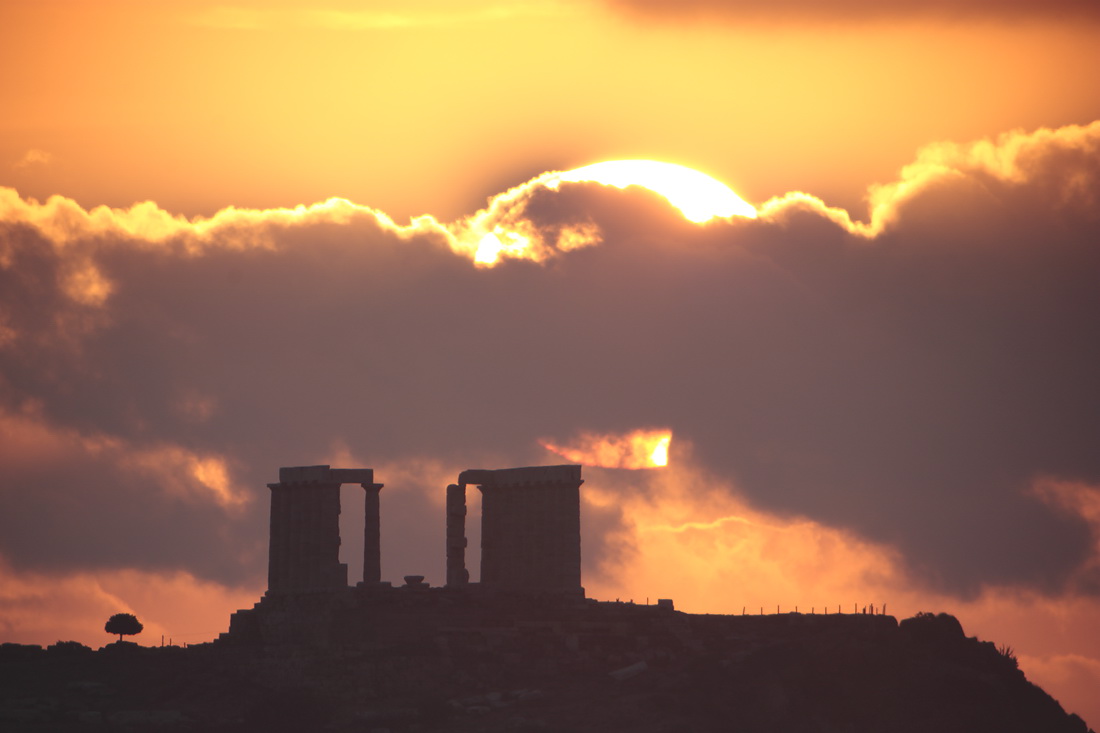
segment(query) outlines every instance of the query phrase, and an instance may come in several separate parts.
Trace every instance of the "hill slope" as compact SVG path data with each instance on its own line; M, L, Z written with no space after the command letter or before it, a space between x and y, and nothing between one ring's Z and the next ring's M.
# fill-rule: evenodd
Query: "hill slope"
M966 636L953 616L924 614L898 623L891 616L790 614L748 617L691 615L648 606L586 602L559 605L513 599L502 602L394 593L349 616L347 604L310 600L315 612L304 614L294 600L266 599L255 608L248 632L238 631L219 642L188 648L146 648L118 642L95 652L70 642L45 649L7 644L0 648L0 728L6 731L122 730L301 731L653 731L790 731L904 733L1000 732L1087 733L1087 726L1023 676L1010 653ZM286 625L288 618L313 635L307 641Z

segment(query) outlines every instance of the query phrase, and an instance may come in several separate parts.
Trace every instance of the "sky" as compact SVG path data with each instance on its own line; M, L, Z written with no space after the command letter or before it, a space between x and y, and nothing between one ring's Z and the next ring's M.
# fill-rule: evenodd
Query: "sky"
M1027 675L1095 727L1100 718L1100 450L1100 330L1100 97L1096 2L696 1L346 3L42 2L0 4L0 175L0 640L47 644L64 638L102 646L109 614L133 611L145 624L143 643L207 641L226 629L231 611L251 606L266 588L268 488L282 465L372 467L382 489L383 579L444 581L444 489L463 469L581 462L583 579L589 598L675 601L681 611L724 613L882 607L899 618L925 610L956 614L969 634L1012 647ZM751 216L686 217L659 180L621 188L557 172L628 158L683 165L723 183L754 208ZM355 575L363 498L357 486L343 489L343 555ZM471 490L471 569L476 580L477 494ZM649 456L667 444L667 466Z

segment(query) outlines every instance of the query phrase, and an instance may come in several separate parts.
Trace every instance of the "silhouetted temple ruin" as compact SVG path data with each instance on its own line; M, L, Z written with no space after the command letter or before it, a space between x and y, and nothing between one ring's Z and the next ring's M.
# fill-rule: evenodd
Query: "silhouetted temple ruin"
M604 601L586 598L581 582L580 488L583 482L579 465L465 470L447 487L437 522L445 537L446 583L433 588L421 575L405 575L405 584L381 582L379 542L379 484L372 469L345 469L323 466L283 467L271 488L271 526L268 591L250 608L235 611L218 645L236 648L256 661L255 671L277 686L294 674L312 684L325 679L328 690L360 697L364 685L372 685L377 699L393 699L396 692L473 689L527 675L540 680L566 681L587 674L619 683L661 667L659 687L693 669L684 688L716 689L711 676L726 668L702 660L718 645L743 676L730 677L728 689L747 689L743 701L766 697L772 687L752 686L758 675L744 660L772 669L774 649L809 643L830 654L839 642L861 650L881 642L885 650L905 643L895 618L883 615L800 612L750 615L698 615L677 612L671 599ZM348 587L346 567L339 561L340 486L351 483L366 490L363 581ZM467 488L473 486L481 493L481 565L479 582L472 582L467 567ZM571 720L560 728L595 730ZM788 726L746 726L755 730L788 730ZM585 696L591 704L602 706L599 696ZM832 660L819 669L836 670ZM480 727L471 721L462 731Z
M482 523L481 586L495 590L583 595L581 579L579 486L583 483L580 465L560 465L489 470L473 469L461 472L456 483L446 487L446 586L454 588L470 585L465 559L466 486L475 484L482 494ZM287 594L341 589L348 586L347 565L339 561L340 486L355 482L365 489L363 586L375 586L381 582L379 493L384 484L374 483L373 469L342 469L319 465L280 468L279 483L268 484L271 494L268 594Z

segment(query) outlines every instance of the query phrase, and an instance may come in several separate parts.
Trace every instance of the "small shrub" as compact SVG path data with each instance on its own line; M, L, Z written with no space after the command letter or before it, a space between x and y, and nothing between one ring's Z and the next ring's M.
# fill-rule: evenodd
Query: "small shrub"
M65 654L69 655L89 653L93 651L91 648L76 641L59 641L47 647L48 652L56 654Z
M1018 660L1013 650L1010 646L1002 644L997 648L997 652L1015 668L1018 668Z
M928 612L920 612L916 616L902 620L899 624L899 630L911 639L923 642L946 642L965 639L965 635L960 622L954 616L944 613L935 614Z

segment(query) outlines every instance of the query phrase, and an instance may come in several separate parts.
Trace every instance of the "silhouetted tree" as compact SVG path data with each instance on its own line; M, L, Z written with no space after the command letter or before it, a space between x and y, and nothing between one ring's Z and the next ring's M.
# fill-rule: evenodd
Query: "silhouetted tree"
M135 635L141 632L144 628L142 623L133 614L123 613L119 613L111 616L105 624L105 631L112 634L118 634L120 642L123 635Z

